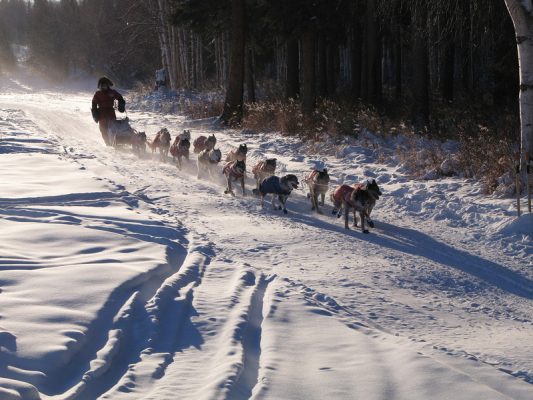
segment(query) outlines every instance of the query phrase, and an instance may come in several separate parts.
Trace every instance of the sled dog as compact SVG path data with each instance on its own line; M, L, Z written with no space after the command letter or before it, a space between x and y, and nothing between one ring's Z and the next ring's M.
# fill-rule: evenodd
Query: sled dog
M318 199L320 195L321 199L320 205L324 206L325 196L327 192L329 187L330 177L328 173L327 169L319 170L313 170L306 176L305 181L309 189L307 197L311 199L312 207L312 211L316 210L318 214L322 214L322 212L319 208L319 204Z
M213 149L211 150L204 150L198 154L197 160L197 164L198 172L197 177L199 180L203 172L207 172L212 180L214 177L214 171L216 167L222 159L222 155L220 149Z
M159 150L162 160L165 161L168 157L169 150L170 148L171 136L167 128L162 128L156 135L150 146L153 154L156 150Z
M357 212L361 220L361 229L363 233L370 233L366 228L365 223L366 221L370 227L374 227L374 224L370 217L372 210L380 196L381 192L375 180L371 182L351 186L347 185L342 185L336 188L331 195L331 199L334 205L333 214L336 214L339 219L343 210L344 212L344 218L345 228L349 230L348 222L350 210L353 210L353 217L354 219L353 226L358 227Z
M140 157L146 153L146 148L147 138L145 132L137 132L132 135L131 141L132 147L132 152L138 156Z
M232 188L232 182L239 181L241 185L242 189L243 196L245 196L245 178L246 166L244 161L234 161L227 163L223 170L223 174L225 175L227 183L227 187L224 193L227 194L235 195Z
M194 140L193 144L194 150L193 150L195 154L198 154L204 150L210 150L214 149L217 141L215 135L213 134L208 137L204 136L200 136Z
M286 202L292 191L298 188L299 182L296 176L291 173L280 178L274 175L269 177L262 181L258 189L254 189L254 194L261 195L261 206L264 207L264 199L267 194L272 194L272 199L271 203L274 210L282 210L286 214L288 213L286 206ZM276 206L276 197L281 205Z
M177 167L181 170L182 166L182 158L189 159L190 139L190 131L184 131L183 133L176 137L170 149L170 153L173 157L173 158L176 163Z
M275 174L275 172L277 165L277 161L276 157L271 159L267 159L259 162L253 167L252 172L256 181L256 189L259 190L260 183L265 179Z

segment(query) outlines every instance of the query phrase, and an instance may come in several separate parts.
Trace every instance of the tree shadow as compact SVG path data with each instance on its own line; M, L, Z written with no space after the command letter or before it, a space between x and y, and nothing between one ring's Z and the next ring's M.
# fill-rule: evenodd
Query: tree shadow
M343 226L321 220L305 214L290 213L292 219L301 223L340 234L351 236L361 241L369 243L413 256L426 258L430 261L447 266L470 275L506 292L529 300L533 300L533 281L525 276L502 265L453 247L437 240L426 234L413 229L401 227L383 222L376 222L377 229L364 236L360 231L346 230Z

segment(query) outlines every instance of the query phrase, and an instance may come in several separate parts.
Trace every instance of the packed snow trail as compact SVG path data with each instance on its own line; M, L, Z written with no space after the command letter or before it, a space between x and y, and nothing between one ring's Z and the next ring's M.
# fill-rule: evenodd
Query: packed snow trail
M449 215L461 213L448 199L466 193L461 181L413 183L392 167L379 164L365 147L350 149L358 164L348 163L346 157L323 156L337 181L374 176L383 179L384 197L375 210L376 229L369 235L346 230L333 217L313 215L302 191L289 199L289 216L260 208L257 198L224 197L222 182L197 181L193 162L183 173L171 165L103 147L87 108L89 94L38 93L0 95L0 117L2 188L0 203L3 251L0 269L0 398L155 399L193 398L322 399L327 398L416 399L531 398L532 394L532 288L531 255L528 241L511 245L508 237L483 235L487 224L505 224L501 204L472 200L469 206L494 215L475 217L469 225L460 225L461 219L427 220L422 209L448 204ZM243 141L251 148L248 167L261 157L277 156L281 171L303 174L317 157L307 155L296 139L216 131L223 152ZM151 134L166 125L174 135L187 125L194 137L211 129L173 116L130 111L136 127Z

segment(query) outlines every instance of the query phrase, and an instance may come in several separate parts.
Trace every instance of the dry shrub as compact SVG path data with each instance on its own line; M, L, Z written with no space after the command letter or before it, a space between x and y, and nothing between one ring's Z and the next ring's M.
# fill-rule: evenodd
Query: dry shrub
M404 171L417 178L430 177L435 178L441 175L440 166L446 157L446 153L442 149L440 142L432 140L423 139L418 135L412 133L402 134L402 140L397 146L394 152L395 158L403 167Z
M298 100L280 101L266 101L246 105L242 127L252 131L266 131L299 136L310 143L320 142L329 137L359 136L363 128L373 133L367 143L363 139L362 144L374 148L378 157L381 162L400 162L408 173L420 178L433 179L438 177L455 175L468 178L474 178L482 182L487 192L501 191L502 177L512 170L512 149L518 138L513 132L519 132L517 113L506 111L491 112L490 108L482 107L475 108L465 103L452 105L445 103L435 103L431 123L421 131L416 131L409 119L409 108L404 105L393 105L394 109L388 111L388 115L381 114L376 108L360 103L337 102L330 100L319 101L315 111L311 117L305 117ZM194 115L198 118L221 114L222 102L215 105L203 103L189 107L188 115ZM372 141L377 137L378 141L396 138L399 144L396 149L382 147Z
M335 136L351 136L359 134L359 127L357 113L346 104L339 103L326 99L319 102L315 111L314 116L315 132L320 136L324 133Z
M280 101L268 102L269 101L247 104L245 107L245 114L243 122L243 128L255 131L276 131L288 135L303 135L306 131L306 124L299 103L291 99L285 103Z
M460 141L460 146L457 155L458 169L463 172L464 176L474 178L481 181L487 193L493 193L498 187L500 178L513 169L513 144L508 135L498 135L493 132L489 132L487 128L483 127L475 136L469 136L463 135Z
M358 129L357 116L355 112L342 105L329 100L320 101L312 116L307 117L303 114L299 101L292 99L286 101L268 101L250 104L246 104L243 128L258 131L277 131L287 135L296 135L304 137L309 140L318 140L325 133L332 135L355 135Z
M278 112L275 120L278 125L281 132L285 134L292 135L305 135L307 126L307 122L304 116L300 106L297 102L291 99L290 101L281 105Z
M191 119L200 119L209 118L221 115L224 107L224 100L217 98L201 98L197 99L192 99L194 100L187 99L181 102L178 107L183 114Z
M279 131L278 124L274 122L279 113L278 109L282 106L275 102L263 102L259 103L250 103L245 106L245 114L243 124L244 127L253 131Z
M152 93L153 93L154 84L153 82L141 81L137 81L133 87L132 91L134 98L143 97Z

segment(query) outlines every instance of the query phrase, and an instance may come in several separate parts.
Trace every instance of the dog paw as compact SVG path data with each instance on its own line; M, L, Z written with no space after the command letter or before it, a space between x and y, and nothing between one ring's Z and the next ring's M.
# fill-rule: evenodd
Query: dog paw
M288 214L288 212L285 208L283 211L284 214Z
M338 213L337 216L337 218L341 218L342 214L340 213Z
M364 230L363 231L364 234L369 234L369 230L366 229Z
M372 228L374 228L375 225L373 221L369 220L367 220L368 225Z

